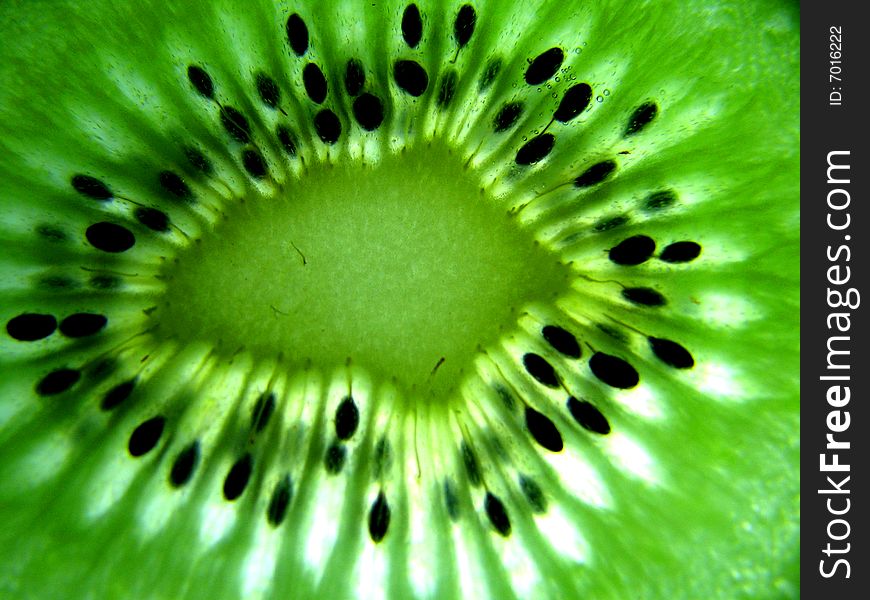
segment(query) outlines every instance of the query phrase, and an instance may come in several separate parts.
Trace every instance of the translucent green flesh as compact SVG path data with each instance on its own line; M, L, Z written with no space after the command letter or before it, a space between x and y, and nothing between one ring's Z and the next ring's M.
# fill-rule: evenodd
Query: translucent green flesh
M298 182L290 182L274 195L244 197L244 204L225 209L224 221L166 267L167 289L154 318L158 336L183 342L209 341L227 357L243 348L262 356L283 355L295 369L311 365L327 371L353 361L381 380L395 380L411 399L422 396L446 400L464 374L473 369L472 357L482 347L492 344L528 301L552 302L567 290L569 271L518 228L513 217L493 209L493 202L444 146L425 146L379 160L374 167L347 165L309 168Z
M775 3L709 2L474 3L478 20L470 43L457 54L452 25L459 3L419 2L425 32L417 50L405 46L399 29L404 4L315 3L290 6L226 1L165 6L40 3L40 10L8 3L0 13L4 41L0 96L0 324L22 313L100 312L110 324L96 336L23 342L0 335L0 549L0 596L46 598L748 598L796 598L799 526L798 243L799 38L796 9ZM393 162L407 170L438 139L455 154L430 166L449 191L485 189L479 213L460 218L446 203L426 206L433 230L470 229L449 250L477 252L497 242L504 302L467 303L479 286L426 287L425 302L452 295L473 323L452 338L479 342L463 361L444 360L435 376L471 364L447 402L407 404L407 388L437 365L427 353L387 358L367 339L381 366L344 360L346 351L305 363L300 354L236 351L242 342L297 334L289 329L246 336L244 330L288 318L272 283L261 318L244 299L244 269L223 269L208 246L257 239L258 214L295 225L291 189L304 189L300 203L316 201L319 189L345 184L318 174ZM198 96L185 75L189 64L201 64L214 80L217 100L244 113L252 124L252 142L269 164L269 177L255 181L242 168L242 149L220 125L218 104ZM517 149L546 125L568 86L587 81L595 93L590 107L568 124L552 123L555 148L539 165L517 167ZM696 261L670 265L655 257L633 268L608 261L608 250L632 235L649 235L661 250L673 241L694 240L704 249ZM385 101L385 124L370 134L357 126L341 81L351 56L366 67L366 87ZM320 64L331 87L326 106L342 121L342 138L332 147L320 141L311 123L318 108L306 96L300 72L307 61ZM361 413L341 474L326 474L323 454L335 438L335 408L351 392ZM626 358L640 375L638 387L622 391L601 383L588 366L593 349ZM106 220L126 224L136 236L135 248L116 255L94 250L83 234L90 224ZM525 61L556 45L567 49L563 71L540 89L524 84ZM523 402L553 419L566 445L558 454L542 450L525 429ZM391 65L398 59L417 59L430 75L427 93L412 99L394 84ZM596 403L613 429L604 437L581 428L564 407L568 393ZM225 297L198 284L185 311L171 277L227 284L243 308L223 321L207 321L209 314L233 312ZM126 451L132 430L159 413L167 426L156 448L138 459ZM671 369L652 353L647 336L670 338L692 351L694 368ZM57 367L81 368L82 378L69 392L48 398L35 394L36 382ZM167 484L174 459L195 438L202 449L192 480L179 490ZM230 467L246 451L255 466L244 495L226 502L221 489ZM270 526L265 515L277 482L289 474L295 491L281 527ZM543 325L563 326L581 340L582 359L567 358L542 339ZM289 51L284 28L288 14L299 11L308 25L311 43L304 59ZM118 196L101 203L72 191L69 178L77 172L100 177ZM368 512L380 491L389 499L392 517L387 535L376 545L368 532ZM586 191L570 184L586 167L605 158L618 161L615 177ZM161 191L156 175L167 168L184 176L197 202L181 204ZM522 366L527 352L542 355L559 374L560 388L543 387ZM502 499L512 522L510 538L496 533L484 509L485 490ZM651 99L660 107L656 120L638 136L622 136L633 109ZM277 79L284 114L260 103L253 79L262 70ZM136 222L139 204L165 210L174 228L158 235ZM641 307L623 299L624 287L651 287L668 299L665 307ZM277 400L268 428L252 434L255 400L268 389ZM368 293L341 302L312 300L322 312L359 300L360 311L403 299ZM516 128L496 135L492 117L507 102L524 103ZM282 247L297 273L314 267L317 253L293 236L297 249ZM136 377L135 391L112 412L98 408L108 389ZM534 513L519 484L521 475L538 482L548 501L546 512ZM448 343L435 319L414 324L417 345ZM460 456L463 441L473 447L486 488L472 485ZM459 83L449 108L436 106L442 76L455 68ZM298 156L288 157L273 133L280 123L298 133ZM678 202L658 212L643 207L649 193L673 189ZM209 156L215 172L202 176L184 158L189 145ZM344 262L365 248L364 239L338 245L321 245ZM442 492L445 478L457 489L459 520L450 521ZM225 349L200 331L237 328ZM480 87L481 76L496 58L503 66L490 87ZM356 339L388 311L376 310L360 324ZM383 178L391 194L409 184L407 177ZM398 227L377 210L379 237ZM557 261L568 266L570 288L562 293ZM391 447L389 462L374 460L381 439ZM618 215L628 220L614 230L595 227ZM267 276L275 255L256 267ZM396 250L418 257L404 242ZM62 236L39 235L48 226Z

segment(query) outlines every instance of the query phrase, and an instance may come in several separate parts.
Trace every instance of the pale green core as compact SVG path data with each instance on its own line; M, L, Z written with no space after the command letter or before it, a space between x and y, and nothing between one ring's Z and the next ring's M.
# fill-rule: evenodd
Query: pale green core
M166 296L155 314L160 336L213 342L226 355L243 347L258 356L280 354L290 363L329 371L350 361L370 371L375 382L387 379L417 397L445 397L469 370L476 353L516 326L522 307L533 300L549 302L569 288L569 269L525 232L486 192L448 149L434 144L387 157L376 164L313 165L298 179L291 180L275 198L259 198L226 208L226 218L169 267Z

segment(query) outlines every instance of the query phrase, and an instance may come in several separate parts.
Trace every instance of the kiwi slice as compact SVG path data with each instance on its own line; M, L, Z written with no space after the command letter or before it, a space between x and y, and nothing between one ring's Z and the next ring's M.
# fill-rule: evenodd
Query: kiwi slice
M798 272L799 44L797 7L785 2L516 2L475 0L395 2L82 2L3 3L0 100L2 281L0 293L0 477L2 593L13 598L797 598L799 518Z

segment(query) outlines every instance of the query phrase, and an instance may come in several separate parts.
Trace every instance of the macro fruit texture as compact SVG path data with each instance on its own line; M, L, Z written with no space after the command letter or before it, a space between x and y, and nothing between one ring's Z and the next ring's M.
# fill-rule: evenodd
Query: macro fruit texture
M0 596L20 598L796 598L799 594L799 280L799 27L797 7L787 2L282 2L6 2L0 10L0 146L0 322L0 543Z

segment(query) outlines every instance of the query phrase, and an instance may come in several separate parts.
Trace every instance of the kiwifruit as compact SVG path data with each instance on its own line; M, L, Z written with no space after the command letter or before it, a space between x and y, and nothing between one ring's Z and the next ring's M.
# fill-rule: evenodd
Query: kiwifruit
M784 598L798 595L798 15L791 3L669 0L518 3L505 1L6 2L2 5L0 234L2 238L0 472L2 596L17 598Z

